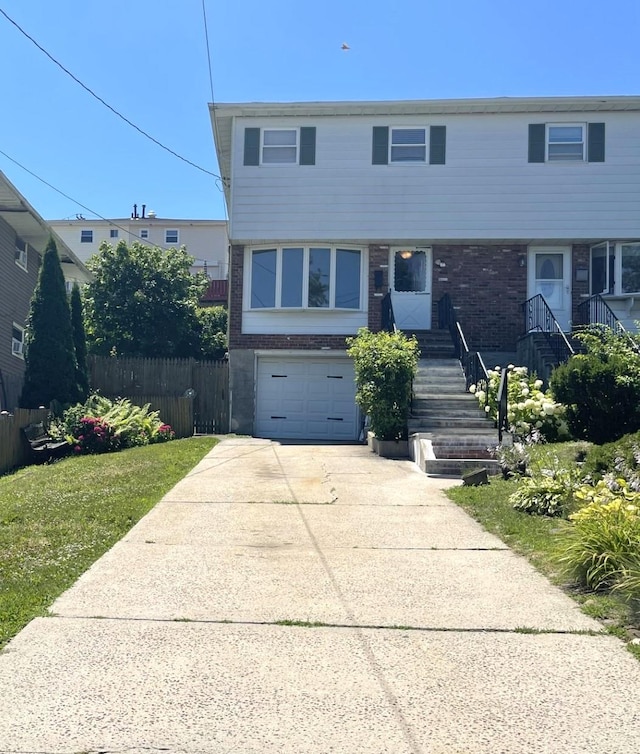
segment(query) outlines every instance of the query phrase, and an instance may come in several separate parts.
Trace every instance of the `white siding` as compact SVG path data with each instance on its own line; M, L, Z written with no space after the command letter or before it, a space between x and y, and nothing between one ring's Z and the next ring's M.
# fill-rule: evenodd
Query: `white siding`
M458 115L414 117L343 116L308 118L235 118L232 160L231 237L238 243L299 239L349 242L407 240L440 241L470 239L560 239L640 238L640 112L601 112L577 114L565 113ZM546 122L606 122L606 161L602 163L528 163L528 124ZM446 165L371 165L372 131L373 125L447 126ZM243 166L243 135L245 126L280 127L316 125L316 166Z

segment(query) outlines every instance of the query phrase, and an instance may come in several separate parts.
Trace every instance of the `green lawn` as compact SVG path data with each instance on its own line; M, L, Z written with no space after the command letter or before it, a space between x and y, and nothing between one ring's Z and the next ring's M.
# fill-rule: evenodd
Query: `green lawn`
M603 621L608 631L628 642L640 635L640 616L632 614L628 604L618 597L605 593L596 593L579 589L559 563L559 559L562 555L562 532L572 524L562 519L531 515L514 510L507 497L518 487L518 480L507 481L494 477L488 485L476 487L454 487L447 490L448 496L488 530L497 536L514 550L528 558L536 568L546 575L581 604L582 608L588 615ZM585 443L564 443L555 445L551 444L531 448L533 464L542 467L556 464L570 466L576 463L576 455L585 448ZM628 644L630 651L640 659L640 646Z
M52 465L28 467L0 478L0 648L34 617L44 615L51 603L161 499L217 442L214 437L198 437L141 447L104 455L70 457Z

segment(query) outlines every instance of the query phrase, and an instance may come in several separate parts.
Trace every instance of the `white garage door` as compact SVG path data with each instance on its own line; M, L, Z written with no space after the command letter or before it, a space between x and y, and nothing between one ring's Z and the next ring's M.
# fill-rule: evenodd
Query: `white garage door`
M357 440L359 431L357 408L355 402L355 388L353 364L349 359L258 357L257 377L256 437L315 440Z

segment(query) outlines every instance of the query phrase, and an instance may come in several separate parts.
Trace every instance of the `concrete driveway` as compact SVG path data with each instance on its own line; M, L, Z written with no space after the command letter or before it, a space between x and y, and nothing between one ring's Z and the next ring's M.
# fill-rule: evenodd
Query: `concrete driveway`
M52 605L52 617L33 620L0 655L0 752L74 754L81 752L291 753L496 754L636 754L640 749L640 663L523 560L448 501L440 489L451 482L427 478L410 463L380 459L361 446L283 445L263 439L225 439L109 552Z

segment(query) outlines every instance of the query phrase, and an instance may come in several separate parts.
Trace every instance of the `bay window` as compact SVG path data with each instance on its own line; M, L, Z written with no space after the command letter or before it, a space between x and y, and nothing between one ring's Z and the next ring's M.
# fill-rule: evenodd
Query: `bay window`
M640 293L640 241L626 242L609 242L599 243L591 248L591 294L615 295L620 296Z
M274 248L255 249L250 252L250 309L350 309L357 310L361 309L363 275L362 270L363 256L360 249L323 246L286 246Z

